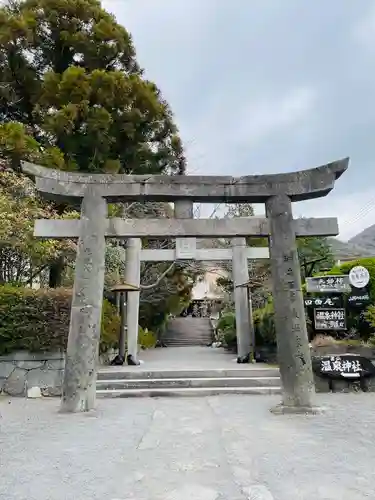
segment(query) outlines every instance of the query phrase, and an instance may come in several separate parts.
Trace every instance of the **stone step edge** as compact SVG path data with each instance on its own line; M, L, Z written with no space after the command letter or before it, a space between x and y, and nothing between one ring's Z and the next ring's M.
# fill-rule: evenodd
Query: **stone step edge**
M162 388L140 389L122 389L96 390L96 395L99 397L141 397L184 396L199 396L203 395L212 396L226 393L262 395L266 395L281 394L281 386L260 386L258 387L242 387L194 388Z
M201 369L192 367L183 368L151 369L145 369L141 368L142 365L131 367L124 365L124 369L115 367L111 368L102 368L98 370L98 375L102 376L106 375L110 376L114 374L123 376L132 375L148 375L152 378L162 378L167 375L172 375L168 378L198 378L196 377L205 378L221 377L223 378L236 376L236 374L241 372L246 374L246 376L255 377L267 376L259 374L262 373L271 372L275 375L268 375L271 376L278 376L280 370L276 367L257 367L256 364L242 364L233 363L235 367L222 369L218 368L211 368ZM242 377L245 375L237 375ZM204 375L208 373L210 375Z
M175 373L184 372L182 373L190 372L199 373L214 372L218 374L224 374L228 372L234 373L237 371L245 371L250 373L257 371L279 371L278 366L258 366L258 363L248 363L240 364L233 362L234 367L222 368L215 367L201 368L190 367L182 368L166 368L160 369L154 368L141 369L139 373ZM98 370L98 373L102 374L109 373L107 374L116 373L135 373L135 371L125 370L120 367L116 370L116 367L103 367ZM139 369L143 365L132 367L135 370Z
M103 379L97 380L97 384L111 384L132 383L145 383L152 382L156 383L161 382L178 382L185 381L183 382L194 381L202 382L205 381L223 381L230 380L241 381L248 380L257 381L276 380L280 380L280 376L258 377L253 377L250 376L246 377L195 377L173 378L154 378L132 379Z
M151 370L137 370L136 366L133 370L113 370L99 371L97 375L97 381L108 380L125 380L144 379L148 380L153 379L194 379L194 380L202 378L209 379L213 378L217 379L224 378L237 378L241 377L245 378L270 377L279 377L279 371L265 368L255 369L241 369L241 368L223 371L221 370L201 370L201 371L192 369L180 370L161 370L157 371Z

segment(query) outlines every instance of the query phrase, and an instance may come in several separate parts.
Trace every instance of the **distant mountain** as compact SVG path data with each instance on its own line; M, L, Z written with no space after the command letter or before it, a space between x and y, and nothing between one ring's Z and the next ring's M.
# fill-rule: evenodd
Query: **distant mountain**
M336 238L328 238L335 259L342 260L354 259L364 257L375 257L375 225L373 225L352 238L347 243ZM218 239L197 239L197 248L221 248L225 247L222 240Z
M349 243L360 247L364 249L373 256L375 256L375 223L361 232L349 240Z
M375 225L354 236L348 242L344 242L336 238L328 238L333 254L337 260L343 260L354 259L364 257L375 257Z

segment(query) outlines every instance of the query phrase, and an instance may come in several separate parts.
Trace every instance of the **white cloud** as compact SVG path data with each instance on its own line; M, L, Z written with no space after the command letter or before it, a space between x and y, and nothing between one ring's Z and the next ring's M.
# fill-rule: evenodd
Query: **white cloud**
M250 103L241 111L240 120L240 130L234 130L234 138L251 146L255 146L258 142L267 138L270 134L275 133L282 129L293 127L302 121L306 120L313 108L314 103L316 99L316 94L314 89L307 87L302 87L292 88L283 95L276 98L268 98L264 96L259 100L254 101Z
M366 49L375 50L375 3L363 18L359 22L354 25L352 34L355 40L365 47Z
M334 190L325 198L318 199L300 203L294 203L293 206L294 217L304 216L305 217L338 217L340 233L338 237L343 241L346 241L374 223L375 221L375 188L367 190L359 191L346 195L342 195Z
M363 192L361 180L366 172L367 185L374 185L373 154L373 117L368 111L374 102L372 67L369 63L370 51L375 49L375 1L361 0L359 7L349 0L341 0L339 12L333 2L315 1L302 9L297 0L291 0L287 7L274 0L274 9L260 0L230 2L214 0L103 0L103 6L114 14L133 36L140 64L145 68L147 77L156 82L171 106L185 146L189 173L197 174L238 175L284 171L310 167L348 155L352 158L349 170L326 198L294 205L295 216L339 217L342 240L349 238L373 222L371 200L375 198L375 192ZM202 207L202 214L209 215L212 207ZM316 23L324 10L325 16L321 23ZM332 31L332 19L337 23ZM316 22L305 23L310 18ZM262 205L258 211L265 213Z
M275 134L284 133L290 129L290 134L296 134L297 127L299 135L305 131L305 135L311 134L312 121L311 117L317 97L315 89L305 86L295 87L277 95L260 94L250 98L246 95L246 85L231 94L219 92L210 96L207 100L204 107L197 110L195 120L181 130L185 138L187 155L190 165L195 165L188 171L195 174L199 173L229 175L240 175L238 171L234 172L233 168L238 162L238 155L246 149L255 148L262 142L271 138Z

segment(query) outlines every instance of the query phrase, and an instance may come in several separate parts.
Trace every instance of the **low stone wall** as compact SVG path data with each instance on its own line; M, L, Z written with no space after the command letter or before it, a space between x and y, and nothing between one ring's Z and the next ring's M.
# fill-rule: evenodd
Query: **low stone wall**
M310 352L312 357L316 357L329 355L352 354L356 354L364 357L370 359L375 360L375 347L356 345L350 345L337 343L331 345L319 346L312 347Z
M60 396L62 392L62 387L65 359L64 352L30 353L26 351L19 351L5 356L0 356L0 394L15 396L26 396L29 389L33 387L39 387L43 396ZM99 365L109 365L111 361L119 351L112 349L99 357Z
M6 356L0 356L0 393L12 396L25 396L30 388L35 387L39 387L43 396L57 396L61 395L64 367L64 353L60 352L54 353L40 353L34 354L23 351L19 351Z
M315 387L316 393L341 392L375 392L375 378L371 377L365 378L361 380L356 380L340 379L336 380L332 379L324 378L314 374Z

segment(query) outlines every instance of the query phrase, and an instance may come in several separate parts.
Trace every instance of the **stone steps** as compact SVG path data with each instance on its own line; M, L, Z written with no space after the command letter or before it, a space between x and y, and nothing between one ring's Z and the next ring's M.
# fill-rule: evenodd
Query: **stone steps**
M165 345L170 347L187 346L208 346L212 344L212 340L211 338L205 339L170 339L165 341Z
M246 387L269 386L274 386L280 383L279 377L228 377L223 378L215 377L213 378L171 378L149 379L131 379L123 380L119 379L107 380L102 380L97 382L97 390L103 390L150 388L179 388L224 387Z
M241 367L235 364L236 368L222 369L204 369L198 368L166 369L158 370L146 369L141 366L129 368L108 367L100 369L97 376L98 381L119 379L123 380L136 379L159 379L166 378L170 379L191 378L217 378L240 377L244 378L275 377L279 377L279 370L270 366L260 367L256 365Z
M277 369L271 368L259 368L253 367L224 370L215 369L203 370L164 370L152 371L135 369L134 371L117 369L116 368L103 370L98 373L97 392L97 397L149 397L170 396L210 396L222 394L277 394L281 393L279 373Z
M213 329L210 320L207 318L199 318L185 317L183 318L175 318L170 321L166 332L163 341L167 346L191 346L210 345L213 340Z
M191 397L212 396L226 394L268 395L281 394L281 387L277 386L278 387L240 387L194 388L185 388L135 389L100 390L96 390L97 397L102 398L119 398L142 397Z

